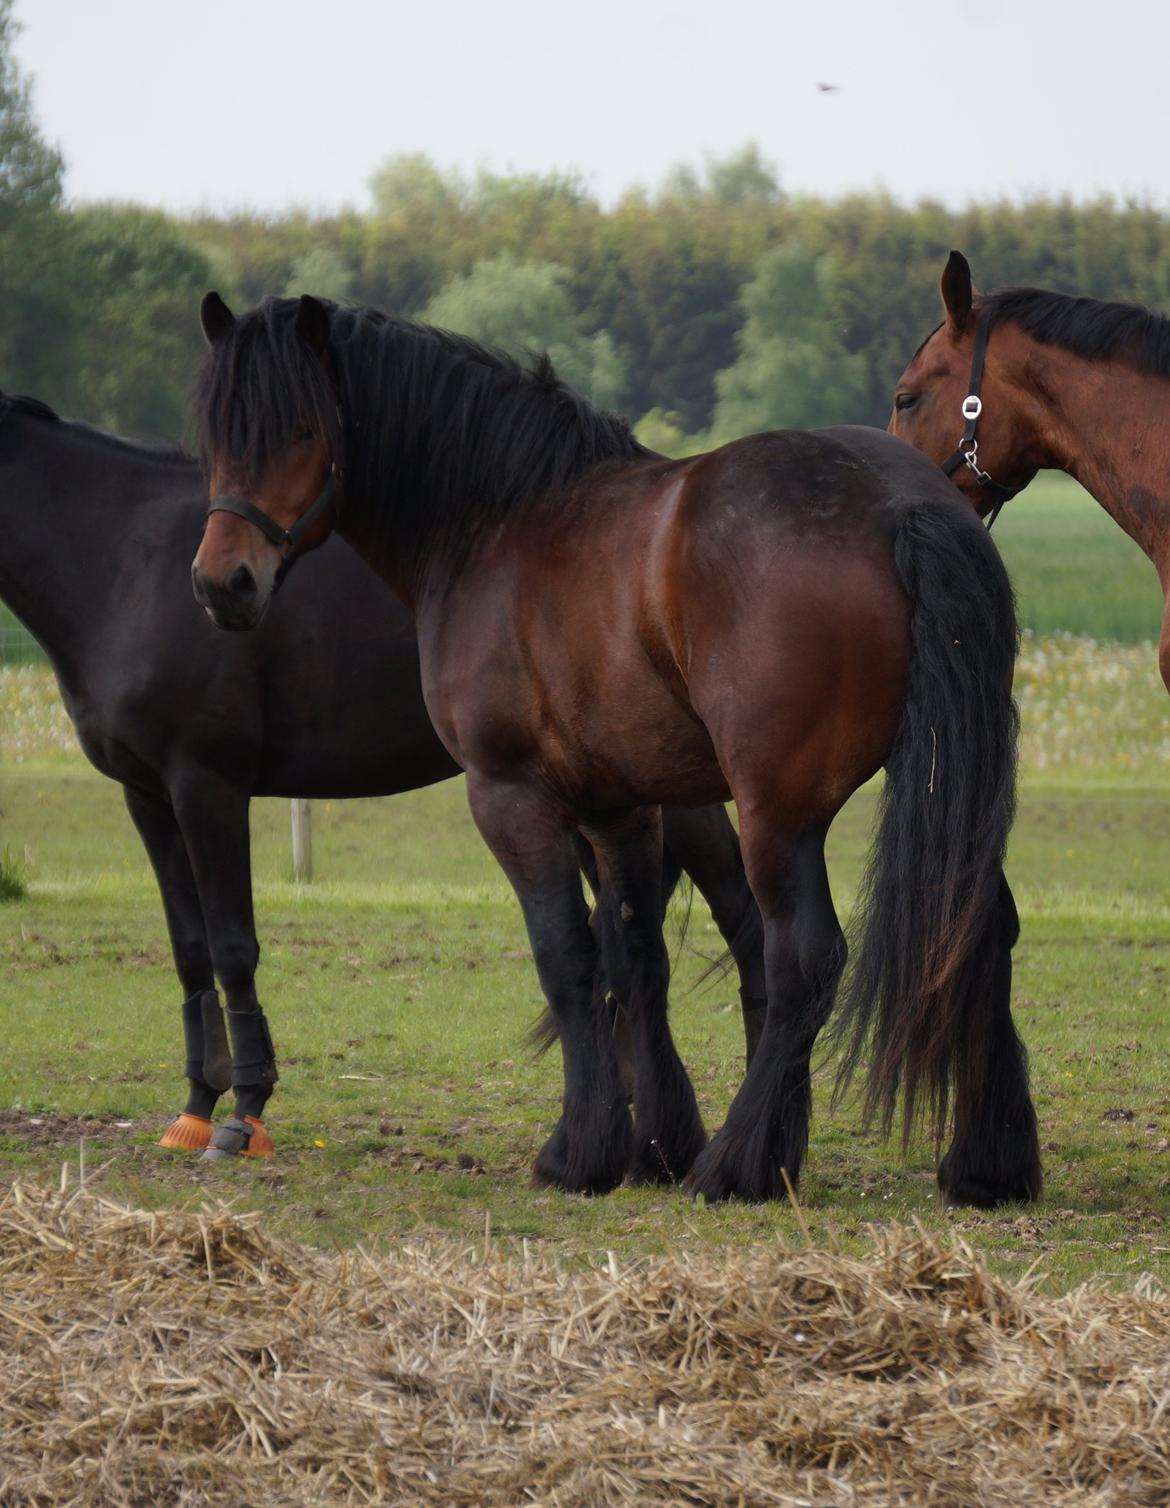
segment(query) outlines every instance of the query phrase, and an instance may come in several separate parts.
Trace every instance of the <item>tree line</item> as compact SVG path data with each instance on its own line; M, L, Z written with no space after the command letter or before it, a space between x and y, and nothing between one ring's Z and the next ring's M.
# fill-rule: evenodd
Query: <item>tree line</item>
M0 387L41 397L62 411L130 434L181 436L187 387L201 357L197 301L212 286L241 308L270 293L307 293L368 303L454 329L515 352L547 350L561 373L602 405L628 414L646 443L675 453L759 429L848 421L885 425L898 372L939 314L937 279L949 247L964 249L983 287L1024 283L1170 309L1170 216L1142 202L1039 200L948 209L930 201L907 207L877 192L830 200L789 196L755 146L699 167L679 166L655 189L633 189L605 208L574 175L461 175L418 155L390 156L370 179L370 208L321 217L304 214L176 217L138 204L66 204L60 155L43 140L11 49L11 0L0 0Z

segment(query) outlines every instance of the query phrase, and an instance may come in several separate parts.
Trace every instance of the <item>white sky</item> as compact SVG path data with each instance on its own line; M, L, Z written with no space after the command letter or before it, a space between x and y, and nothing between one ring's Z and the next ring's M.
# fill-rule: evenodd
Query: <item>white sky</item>
M579 170L607 204L631 183L656 184L673 163L727 155L754 138L788 190L837 195L849 189L884 187L905 202L931 195L951 205L1035 192L1130 195L1170 207L1170 4L1159 0L651 0L199 0L17 0L19 60L35 78L34 107L45 133L65 154L70 197L131 199L176 210L366 207L370 171L393 152L424 151L442 166L517 171Z

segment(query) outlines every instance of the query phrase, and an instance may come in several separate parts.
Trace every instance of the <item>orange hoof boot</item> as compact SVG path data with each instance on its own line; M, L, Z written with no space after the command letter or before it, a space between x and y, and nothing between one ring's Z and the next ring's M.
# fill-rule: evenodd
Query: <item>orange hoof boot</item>
M208 1147L213 1137L213 1126L210 1118L202 1117L186 1112L181 1112L172 1119L160 1140L159 1146L185 1151L202 1151Z
M248 1116L243 1119L232 1117L224 1121L215 1131L202 1157L202 1161L221 1161L245 1156L258 1157L272 1157L275 1153L274 1145L263 1123L255 1117Z
M275 1148L271 1136L261 1120L251 1116L246 1116L246 1121L252 1128L252 1132L245 1150L245 1155L252 1157L271 1158L275 1156Z

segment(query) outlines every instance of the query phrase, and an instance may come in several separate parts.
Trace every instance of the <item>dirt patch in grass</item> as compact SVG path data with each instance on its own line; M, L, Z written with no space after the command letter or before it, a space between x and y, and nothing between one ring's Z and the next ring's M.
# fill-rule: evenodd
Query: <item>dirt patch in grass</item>
M145 1122L35 1113L17 1110L0 1111L0 1136L14 1137L31 1146L69 1148L75 1151L80 1138L97 1141L126 1140L136 1133L148 1128Z

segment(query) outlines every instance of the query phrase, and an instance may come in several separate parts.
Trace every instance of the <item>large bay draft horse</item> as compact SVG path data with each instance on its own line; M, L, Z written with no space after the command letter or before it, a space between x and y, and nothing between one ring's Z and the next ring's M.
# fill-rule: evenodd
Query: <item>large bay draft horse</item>
M1040 1168L1024 1058L1009 1015L1010 953L1017 924L1001 861L1013 807L1015 715L1009 691L1017 637L1010 588L994 545L937 466L883 432L847 427L756 436L680 462L647 453L622 421L594 410L539 361L531 370L455 335L310 298L268 300L239 320L212 294L202 308L211 349L193 403L213 501L193 570L194 591L220 625L245 629L263 620L285 563L338 528L415 612L425 701L441 739L466 770L472 815L518 893L545 995L560 1029L565 1079L562 1117L536 1159L535 1179L573 1190L607 1190L623 1178L678 1179L705 1196L774 1197L798 1173L808 1134L811 1048L831 1008L845 953L823 862L826 830L846 798L885 764L887 779L847 1012L854 1056L873 1027L870 1103L890 1123L900 1089L907 1117L929 1103L939 1128L953 1104L955 1134L939 1173L947 1197L986 1203L1036 1194ZM735 798L747 876L764 917L768 1015L750 1067L722 1128L709 1145L667 1022L668 963L661 932L658 804L718 802ZM597 959L574 861L573 828L585 832L599 860L602 964L633 1017L638 1055L633 1124L593 985Z
M260 1117L276 1078L275 1055L254 986L259 954L252 904L248 810L252 795L347 797L392 794L446 779L459 769L432 730L422 699L413 619L340 539L305 561L258 633L224 639L191 597L189 571L207 508L198 466L186 455L133 442L58 417L41 402L0 395L0 596L47 650L85 752L98 769L118 782L156 873L181 986L189 1098L162 1141L217 1156L272 1149ZM749 1048L763 1026L763 967L759 917L745 882L734 831L722 806L665 812L667 891L682 865L691 874L739 961ZM235 1088L234 1114L213 1132L211 1117L220 1095ZM215 979L226 994L231 1049Z

